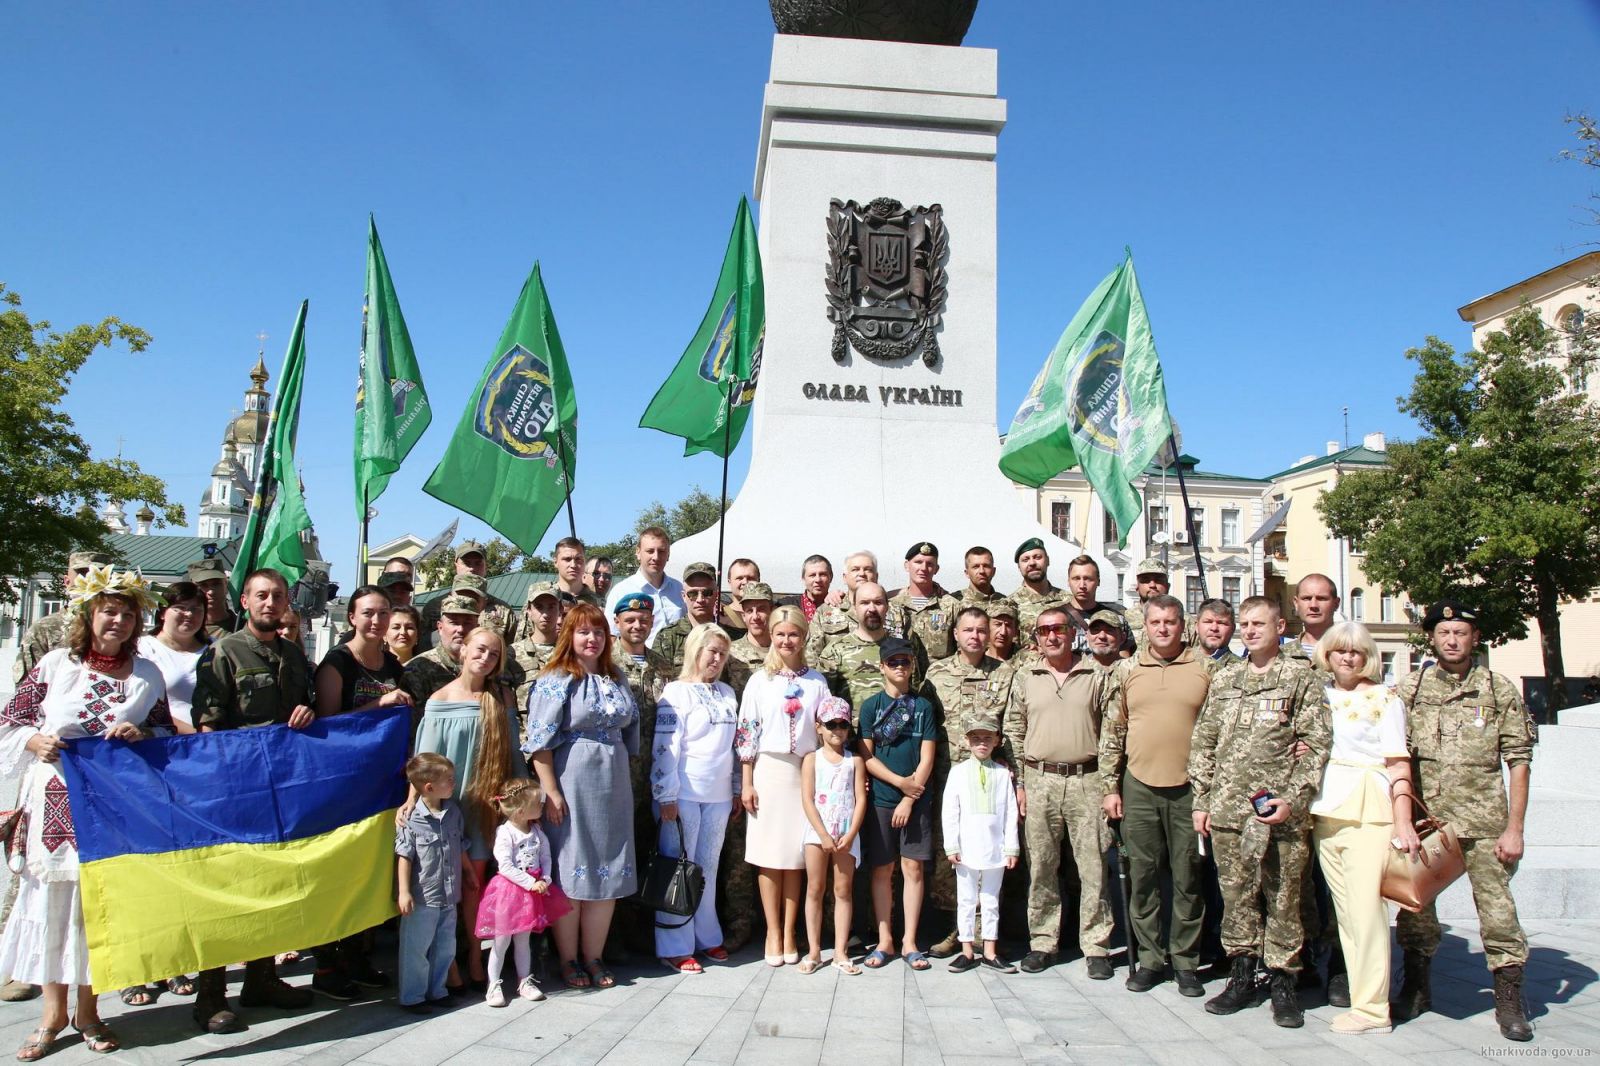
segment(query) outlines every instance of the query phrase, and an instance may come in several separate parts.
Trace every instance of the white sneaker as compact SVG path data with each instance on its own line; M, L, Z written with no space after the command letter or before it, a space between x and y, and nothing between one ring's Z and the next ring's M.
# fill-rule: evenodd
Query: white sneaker
M486 996L486 1002L489 1006L498 1008L506 1006L508 1001L500 980L494 980L489 985Z
M524 978L518 989L518 995L522 998L529 1001L540 1001L546 998L531 976Z

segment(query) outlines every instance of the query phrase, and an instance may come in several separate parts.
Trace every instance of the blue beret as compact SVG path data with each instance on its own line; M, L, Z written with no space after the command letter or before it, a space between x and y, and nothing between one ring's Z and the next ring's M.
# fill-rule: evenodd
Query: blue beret
M618 599L614 608L614 616L628 611L641 610L653 612L654 606L654 600L650 595L640 592L635 592L624 595Z

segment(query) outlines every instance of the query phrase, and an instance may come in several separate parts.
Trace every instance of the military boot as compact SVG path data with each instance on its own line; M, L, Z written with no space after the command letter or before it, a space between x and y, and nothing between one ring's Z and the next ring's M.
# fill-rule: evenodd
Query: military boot
M196 999L192 1012L195 1023L203 1033L232 1033L245 1030L245 1026L229 1008L226 996L225 970L220 968L200 972L195 981Z
M1431 983L1430 978L1431 958L1418 952L1408 950L1404 953L1401 988L1391 1005L1391 1016L1395 1022L1409 1021L1431 1010Z
M301 1009L311 1004L313 997L311 990L291 986L276 976L274 958L268 957L251 961L246 964L246 973L240 996L241 1005L247 1007L268 1007L285 1010Z
M1270 978L1270 995L1273 1021L1278 1026L1288 1028L1301 1028L1304 1024L1304 1016L1299 1001L1296 975L1284 970L1272 970Z
M1256 957L1247 955L1236 955L1230 961L1229 979L1223 991L1205 1003L1206 1012L1218 1015L1229 1015L1256 1004L1258 1000L1258 988L1256 982L1256 969L1259 961Z
M1523 995L1524 967L1519 964L1512 964L1493 970L1494 986L1495 1018L1502 1034L1506 1039L1521 1042L1531 1041L1533 1032L1527 1019Z

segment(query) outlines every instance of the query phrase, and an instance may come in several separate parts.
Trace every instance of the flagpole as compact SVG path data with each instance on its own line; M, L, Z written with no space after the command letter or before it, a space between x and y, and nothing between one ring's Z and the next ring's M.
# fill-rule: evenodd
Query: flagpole
M728 477L731 447L731 422L732 400L734 389L741 384L735 380L731 380L725 401L724 420L724 450L722 458L722 473L716 572L717 586L716 590L717 602L720 608L721 583L722 579L727 505Z
M1170 448L1172 452L1185 513L1186 523L1191 548L1194 555L1197 573L1201 584L1202 600L1209 598L1204 565L1195 531L1194 521L1176 437L1174 433L1169 436Z
M355 587L366 584L368 553L370 507L367 496L367 486L364 482L362 490L362 514L359 537Z
M577 539L571 492L571 474L568 464L562 431L558 424L556 431L557 450L562 465L565 496L565 505L569 521L569 534L573 539Z

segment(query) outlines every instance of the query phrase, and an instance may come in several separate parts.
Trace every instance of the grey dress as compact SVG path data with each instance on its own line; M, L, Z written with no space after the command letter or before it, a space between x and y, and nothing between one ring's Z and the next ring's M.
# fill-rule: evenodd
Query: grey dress
M576 681L563 673L541 675L529 691L524 753L552 750L553 768L568 808L561 824L543 823L555 855L555 882L571 899L597 901L628 897L636 891L636 860L633 836L634 806L628 756L639 753L638 713L627 682L594 673Z

